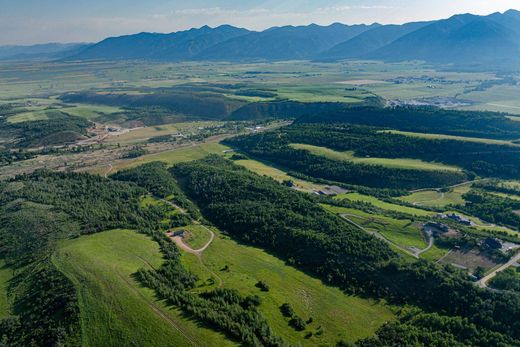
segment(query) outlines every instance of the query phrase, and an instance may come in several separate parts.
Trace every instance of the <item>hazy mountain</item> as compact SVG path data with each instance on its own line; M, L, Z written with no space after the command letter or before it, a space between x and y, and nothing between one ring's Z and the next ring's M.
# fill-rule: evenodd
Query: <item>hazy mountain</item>
M379 26L379 24L367 25L357 25L349 26L336 23L329 26L321 26L314 24L307 26L288 26L272 28L262 32L254 32L242 37L229 40L209 48L196 57L199 59L206 60L242 60L246 59L253 60L257 59L268 60L278 60L309 59L341 42L348 40L366 31Z
M489 67L501 65L514 68L520 66L520 11L511 10L504 13L495 13L488 16L479 16L468 14L457 15L440 21L410 23L399 25L356 25L350 26L337 23L327 26L315 25L274 27L261 32L254 32L226 25L215 28L205 27L168 34L144 33L107 39L86 49L70 58L79 60L106 59L196 60L223 60L236 61L263 60L267 61L309 59L328 60L351 59L371 59L391 61L420 60L432 63Z
M366 55L370 58L395 61L410 60L422 60L435 63L446 63L470 65L519 62L520 53L520 43L517 30L520 30L520 20L516 19L516 11L503 14L496 14L486 17L476 16L467 14L455 16L448 19L435 22L420 29L403 36L391 43Z
M110 60L140 59L161 60L190 60L205 49L219 43L230 39L248 34L248 30L227 25L223 25L216 28L211 28L207 26L195 29L168 34L150 33L143 33L118 37L108 38L88 48L75 56L70 57L70 59L87 60L105 59Z
M432 22L415 22L402 25L385 25L367 31L347 41L343 42L320 54L317 58L320 60L336 60L354 58L360 58L371 52L384 46L407 34L415 31L431 23Z
M69 43L65 44L61 43L49 43L47 44L43 44L24 46L12 45L0 46L0 60L50 60L57 59L75 54L89 46L91 44L79 43Z

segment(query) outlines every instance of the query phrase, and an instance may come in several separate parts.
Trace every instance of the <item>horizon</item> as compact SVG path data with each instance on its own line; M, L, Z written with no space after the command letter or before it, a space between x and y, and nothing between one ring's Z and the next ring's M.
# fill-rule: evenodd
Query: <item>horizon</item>
M269 0L257 0L245 5L234 0L216 1L199 0L194 2L158 0L151 1L145 6L137 0L128 1L124 8L118 6L123 0L110 0L101 5L101 0L95 0L87 4L69 4L62 0L52 0L43 6L35 0L28 0L24 6L17 4L5 4L3 12L0 16L0 46L26 46L51 43L91 43L98 42L106 38L145 32L158 33L172 33L202 27L207 25L213 28L223 25L229 25L255 31L262 31L271 27L316 25L327 26L336 23L350 25L367 24L400 24L412 22L440 20L459 14L470 13L476 15L484 15L511 10L520 10L520 5L517 1L499 0L492 3L482 0L461 0L454 4L452 0L440 0L435 3L425 4L415 0L399 0L391 2L380 0L363 1L355 0L342 1L332 0L321 1L317 4L308 0L297 3L293 0L276 3ZM106 17L101 14L108 12L117 12L116 16Z

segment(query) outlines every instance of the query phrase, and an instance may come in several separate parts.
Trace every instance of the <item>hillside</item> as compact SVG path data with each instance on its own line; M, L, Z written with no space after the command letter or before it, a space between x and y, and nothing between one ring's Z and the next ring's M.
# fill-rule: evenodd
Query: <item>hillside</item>
M169 34L149 33L142 33L106 39L69 58L69 59L86 60L104 59L113 60L138 59L163 60L188 60L193 58L199 53L205 49L224 41L247 34L248 30L225 25L215 28L211 28L207 26Z
M379 26L378 24L368 25L358 25L350 26L337 23L328 26L321 26L313 24L308 26L287 26L276 28L272 28L262 32L252 33L244 37L233 39L222 43L208 49L197 56L198 59L207 60L232 60L253 59L274 60L307 59L314 57L319 53L335 45L358 35L366 31Z
M345 59L369 59L395 62L400 61L417 60L440 64L466 65L466 67L503 67L507 64L509 68L520 66L520 12L513 10L502 13L494 13L488 16L480 16L469 14L456 15L447 19L431 22L414 22L401 25L386 25L374 24L348 25L337 23L326 26L315 25L273 27L260 32L255 32L227 25L211 28L207 26L169 34L147 33L108 38L69 57L70 60L151 60L174 61L192 60L203 61L255 61L310 60L331 61Z
M384 25L365 32L347 41L343 42L320 54L317 59L320 60L335 60L364 57L366 55L374 51L391 43L401 37L417 30L430 24L432 22L415 22L402 25Z

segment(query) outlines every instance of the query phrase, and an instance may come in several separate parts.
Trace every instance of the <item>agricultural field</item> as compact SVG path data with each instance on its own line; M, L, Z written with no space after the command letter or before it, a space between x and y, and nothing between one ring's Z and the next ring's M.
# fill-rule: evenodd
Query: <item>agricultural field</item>
M519 144L516 144L511 141L490 139L458 136L439 134L424 133L410 132L394 130L385 130L385 132L409 136L422 138L429 139L436 139L443 140L441 139L451 140L473 142L490 144L501 145L520 146Z
M7 296L7 288L12 277L12 270L6 266L2 259L0 262L0 320L9 316L10 314L10 305L9 300Z
M354 152L350 151L344 152L335 151L328 148L304 144L291 144L291 147L298 149L307 150L313 154L326 157L330 159L337 160L351 161L355 163L371 165L379 165L392 168L422 170L453 171L460 171L460 168L439 163L432 163L414 159L405 159L401 158L397 159L379 158L362 158L354 156Z
M215 343L221 346L235 346L220 334L203 327L185 318L178 311L167 308L163 303L156 300L152 291L141 287L132 276L141 267L158 267L162 262L162 257L157 244L144 236L128 230L113 230L64 242L52 260L72 281L77 289L80 305L83 346L153 345L158 346L174 345L178 346L205 345Z
M212 244L202 255L202 262L195 256L186 252L183 256L183 263L200 277L198 290L220 286L237 289L244 295L259 295L261 299L260 310L269 322L275 333L292 343L300 343L304 346L333 345L339 340L352 341L371 335L381 324L394 318L391 308L382 303L377 303L371 300L345 295L340 289L328 286L316 279L287 265L281 260L257 248L239 244L219 232ZM306 320L312 317L312 322L308 326L306 332L298 332L288 326L288 319L281 314L280 306L285 303L291 304L297 314ZM269 291L265 293L255 286L259 280L268 283ZM313 333L311 338L304 339L304 335L309 331Z
M347 199L353 201L358 201L370 203L379 208L386 210L405 213L412 215L421 216L431 216L435 214L434 212L423 210L422 209L399 205L386 202L378 199L374 197L357 193L347 193L345 194L341 194L334 197L336 199Z
M379 215L367 213L359 210L341 207L326 205L322 205L330 212L340 215L362 227L369 232L377 232L392 242L402 247L407 248L414 247L418 249L426 249L427 243L421 231L420 223L407 219L397 219Z
M431 207L435 207L442 208L448 205L461 205L465 203L464 198L463 200L462 195L468 192L471 188L471 184L465 184L467 185L462 185L449 189L447 192L434 190L428 190L416 192L406 196L400 197L399 199L406 202L419 206Z

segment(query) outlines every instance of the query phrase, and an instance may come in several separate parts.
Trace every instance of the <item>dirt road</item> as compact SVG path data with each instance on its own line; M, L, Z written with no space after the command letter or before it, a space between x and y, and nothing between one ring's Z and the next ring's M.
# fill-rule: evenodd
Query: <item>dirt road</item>
M171 236L170 238L175 242L178 247L187 252L195 255L200 256L210 245L213 241L215 237L215 235L213 231L203 225L201 225L203 228L207 230L210 234L210 239L202 248L195 250L185 243L184 242L182 237L180 236Z

